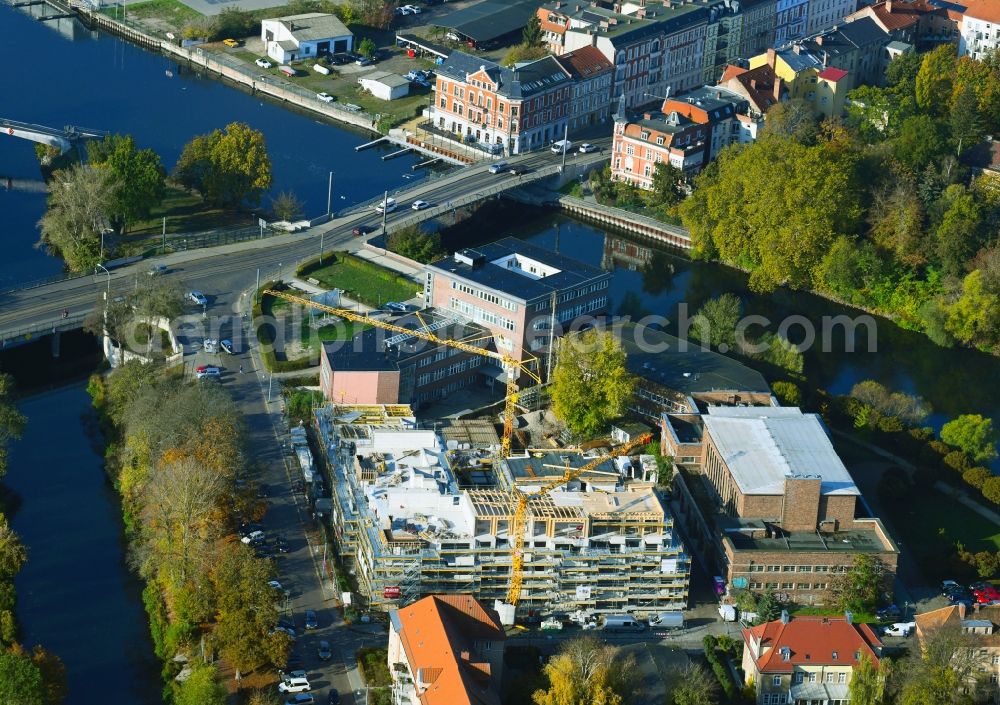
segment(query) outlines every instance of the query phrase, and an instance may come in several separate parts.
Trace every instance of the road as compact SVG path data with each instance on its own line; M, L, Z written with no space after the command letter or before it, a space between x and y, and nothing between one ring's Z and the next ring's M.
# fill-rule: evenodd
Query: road
M110 271L0 295L0 339L10 332L37 326L58 325L65 310L74 318L94 310L105 290L110 290L112 296L140 287L152 264L166 264L170 276L181 278L188 288L201 290L210 295L219 295L235 288L240 291L253 285L258 269L262 283L282 271L293 271L295 263L319 254L321 244L325 252L358 243L350 233L358 225L380 226L382 219L373 211L364 211L342 217L300 233L283 235L221 247L175 253ZM491 188L506 180L519 178L506 173L490 175L487 164L478 164L458 169L438 179L420 182L394 195L401 208L387 216L387 224L403 221L414 214L408 206L417 198L435 205L442 205ZM547 150L507 159L510 164L531 170L558 165L560 157ZM595 164L607 160L610 138L592 140L603 152L584 155L576 154L568 156L568 163Z

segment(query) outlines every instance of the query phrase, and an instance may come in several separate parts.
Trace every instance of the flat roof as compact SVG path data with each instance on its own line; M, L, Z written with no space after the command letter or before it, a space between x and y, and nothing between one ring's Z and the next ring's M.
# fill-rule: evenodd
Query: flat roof
M627 354L627 367L633 374L672 390L687 394L716 391L770 392L770 388L761 374L734 359L701 347L698 343L682 340L666 333L645 326L629 323L623 326L620 341Z
M483 0L468 7L450 13L434 22L436 26L448 28L477 42L484 42L499 38L509 33L523 29L530 18L543 3L538 0Z
M708 408L702 420L742 494L783 495L785 479L790 478L820 478L822 495L860 495L859 490L835 450L817 414L803 414L798 407L713 407Z
M778 552L841 552L845 553L882 552L894 552L894 548L885 545L876 530L864 529L855 529L850 531L822 535L814 532L792 532L777 538L756 538L747 534L736 532L724 532L723 537L731 542L735 550Z
M275 18L266 18L262 21L276 21L284 24L298 41L312 41L352 35L350 31L336 15L327 13L318 13L314 12Z
M573 288L595 279L610 277L610 273L580 261L513 237L506 237L489 244L456 252L454 257L442 259L426 265L427 269L462 278L481 286L527 302L542 297L550 295L553 290L560 291ZM534 260L559 272L539 278L533 278L514 269L498 266L494 261L515 255Z
M578 452L566 452L533 450L526 456L509 457L502 462L513 481L536 481L546 478L556 478L564 473L563 467L578 468L591 462L596 458L585 456ZM612 474L616 477L620 476L619 470L612 459L607 459L591 471L584 474L582 478L590 477L608 482L613 481Z
M473 449L482 448L490 448L499 446L500 442L496 429L492 421L485 419L442 419L438 427L439 432L444 442L454 441L460 444L469 444Z

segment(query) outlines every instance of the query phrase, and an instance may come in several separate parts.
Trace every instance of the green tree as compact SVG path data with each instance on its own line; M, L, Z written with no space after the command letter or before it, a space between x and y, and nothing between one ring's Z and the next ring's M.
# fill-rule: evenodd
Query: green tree
M781 616L781 606L773 589L769 588L758 597L755 610L757 615L756 624L760 624L776 620Z
M675 684L669 700L673 705L714 705L719 702L719 683L713 674L701 665L694 663L690 663L682 668L674 668L671 679Z
M927 165L947 151L947 145L941 124L929 115L923 114L906 118L901 124L898 137L893 140L892 148L894 157L903 165L917 174L924 169Z
M29 655L18 649L0 651L0 701L6 705L38 705L46 702L46 690L41 671L38 666L32 661Z
M955 71L956 51L954 45L944 44L933 50L924 54L920 68L915 79L915 93L918 106L929 115L942 115L946 113L951 103L952 84Z
M302 201L296 197L294 193L286 191L282 191L277 196L272 199L272 210L278 220L285 221L293 221L301 217L304 209L304 205Z
M47 211L39 222L42 243L51 254L62 256L68 268L77 272L88 271L102 261L101 244L101 233L110 225L114 211L118 186L110 173L80 164L76 164L66 169L55 172L50 182L55 185L50 192Z
M941 432L941 439L946 443L963 451L978 462L990 462L998 457L996 445L998 440L998 434L994 427L991 419L978 414L963 414L943 425Z
M882 262L873 245L869 242L841 235L834 242L818 266L816 278L821 287L849 301L853 299L857 292L865 287L880 275L882 270Z
M262 133L243 123L234 122L228 125L224 131L217 130L208 135L194 137L185 147L174 170L174 177L186 187L197 191L207 200L218 205L238 209L246 202L253 204L259 202L261 196L272 184L271 163Z
M626 368L626 354L612 334L591 329L574 336L566 336L559 340L557 364L553 372L552 396L555 414L565 422L572 432L581 436L592 436L605 431L609 422L621 416L625 411L635 385L635 379Z
M765 134L789 138L796 142L806 145L810 145L814 143L819 132L819 126L812 104L802 99L794 99L778 103L769 109L764 129Z
M981 490L984 497L995 504L1000 504L1000 477L991 476L983 482Z
M65 700L67 693L66 668L59 657L37 644L32 650L30 656L31 660L41 673L45 696L43 702L47 705L59 705Z
M982 213L974 195L959 184L953 184L947 188L941 200L946 207L941 219L934 232L937 248L937 258L946 273L955 276L959 275L978 250L982 240L981 233Z
M967 84L959 92L951 107L949 119L952 139L956 146L956 155L960 156L963 151L977 145L982 139L985 133L984 123L979 113L979 103L974 88Z
M988 291L984 285L982 270L975 270L966 276L963 281L961 297L949 308L946 324L947 331L957 339L967 344L987 346L995 344L1000 338L1000 295Z
M808 147L786 137L765 137L742 149L722 151L713 168L707 169L697 177L694 192L679 207L684 224L691 232L697 257L717 257L751 271L750 286L752 290L766 292L785 282L794 287L812 286L822 258L839 236L853 233L858 227L862 209L854 154L829 143Z
M6 517L0 514L0 580L11 580L21 569L27 559L27 550L16 533L10 527Z
M157 153L151 149L138 149L132 136L114 134L88 146L88 155L92 165L108 170L116 187L113 208L123 231L134 221L148 218L152 207L161 203L164 194L166 172Z
M528 47L537 47L542 45L543 37L540 19L537 13L530 16L522 32L522 44Z
M917 76L922 65L923 55L915 52L911 52L898 55L892 59L886 69L886 84L906 94L913 92Z
M372 58L377 50L377 47L374 41L369 37L365 37L359 44L357 49L359 54L367 58Z
M888 188L875 190L868 213L868 220L871 226L870 235L875 244L882 249L893 253L897 260L909 266L918 266L926 263L928 247L926 230L924 226L925 215L923 204L912 181L901 179Z
M207 199L209 194L209 183L212 169L211 156L213 142L216 138L216 132L208 135L196 136L185 145L172 174L173 178L185 187L198 192L203 199Z
M988 469L983 467L973 467L962 473L963 481L978 490L981 490L984 484L993 474Z
M724 352L735 349L736 345L736 328L742 314L742 301L735 294L727 293L707 301L699 308L692 321L691 333L704 343L709 344Z
M8 374L0 373L0 479L6 474L8 463L8 446L11 441L21 438L26 422L26 417L18 410L13 401L14 379Z
M251 12L235 7L226 7L216 16L213 27L213 38L217 39L232 38L243 38L259 32L259 21L255 19Z
M849 686L849 700L854 705L884 705L887 691L886 686L890 676L891 661L884 659L877 666L869 655L863 654L852 674Z
M800 406L802 403L802 394L800 389L796 384L786 381L775 381L772 386L773 391L784 406Z
M604 644L595 637L585 636L564 643L558 654L550 659L542 669L548 681L549 689L536 691L531 698L536 705L578 705L582 703L597 705L620 705L629 699L635 687L634 679L635 665L633 657L622 657L617 648Z
M174 700L175 705L226 705L226 690L219 681L217 671L213 665L202 665L195 668L177 690Z
M533 61L547 56L549 52L544 46L530 46L523 44L518 44L513 47L505 54L500 63L506 67L512 67L516 64L520 63Z
M403 256L421 263L429 263L445 255L446 253L441 243L441 239L439 233L424 233L419 224L394 230L389 233L387 240L388 249Z
M664 208L670 208L681 202L684 196L682 185L684 176L681 170L667 162L663 161L656 163L653 175L650 196L652 205Z
M885 576L885 565L876 557L866 554L857 554L852 565L846 572L837 575L830 584L830 592L833 604L839 609L860 613L873 611L880 600Z
M798 350L797 346L781 336L768 332L758 342L766 343L768 347L760 357L772 365L794 373L802 373L804 369L804 354Z

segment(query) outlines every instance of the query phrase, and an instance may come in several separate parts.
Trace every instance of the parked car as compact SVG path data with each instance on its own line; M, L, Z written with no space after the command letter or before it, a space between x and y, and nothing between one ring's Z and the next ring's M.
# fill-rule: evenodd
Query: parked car
M412 203L411 208L417 211L429 208L431 204L429 202L422 200L417 200Z
M266 69L272 68L273 64L266 59L262 58L255 59L255 63L258 67Z
M489 166L489 173L494 174L498 174L502 173L510 168L510 166L507 162L503 161L498 161Z
M279 625L272 631L272 633L280 631L285 633L289 635L293 640L297 638L296 631L292 628L288 627L284 627Z
M308 693L298 693L285 701L285 705L312 705L315 701L314 697Z
M305 613L305 629L310 630L318 628L318 621L317 616L315 611L311 610L307 610Z
M412 82L423 79L423 75L416 70L411 70L403 77Z
M412 14L421 14L422 10L418 6L410 5L406 5L402 7L406 9Z
M283 591L283 587L279 580L275 580L268 581L268 586L274 589L279 591Z
M320 660L329 660L332 655L329 642L325 640L322 640L319 642L317 654Z
M253 530L241 536L241 542L247 544L263 543L266 537L263 531L259 530Z
M582 143L579 148L579 153L589 153L596 152L600 149L598 147L589 143Z
M205 306L208 302L207 297L200 291L195 290L188 293L188 299L195 304Z
M333 96L325 92L321 92L316 94L317 99L327 103L331 103L335 100Z
M311 690L311 686L309 682L306 678L287 678L278 684L278 691L285 693L299 693Z
M228 47L233 48L239 47L242 43L240 41L232 38L228 38L223 40L223 44Z
M341 701L339 693L336 689L330 689L328 696L328 705L339 705Z
M389 301L384 306L384 308L390 311L399 312L407 312L407 306L404 304L399 302Z
M228 339L224 339L220 341L219 346L224 352L231 355L235 354L235 348L232 341Z
M895 604L891 604L880 608L875 612L877 617L882 620L886 620L900 617L902 613L900 609Z
M883 635L890 636L904 637L909 636L915 627L915 622L907 622L903 623L895 623L884 628Z
M292 492L300 493L304 491L304 482L301 480L295 480L292 484Z
M953 580L944 580L941 584L941 589L942 595L947 596L951 592L955 590L964 590L964 588L957 582Z
M196 372L196 379L217 378L221 376L221 370L219 367L207 365L197 367Z
M284 554L290 552L290 548L287 541L284 537L278 536L275 542L275 545L278 552Z
M358 66L368 66L372 65L376 63L374 58L362 57L356 58L355 64Z

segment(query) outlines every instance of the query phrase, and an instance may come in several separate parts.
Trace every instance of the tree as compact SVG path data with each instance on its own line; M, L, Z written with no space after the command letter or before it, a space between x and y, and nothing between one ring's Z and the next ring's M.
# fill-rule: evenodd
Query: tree
M909 266L919 266L927 261L927 251L924 208L912 180L900 179L891 187L875 190L868 215L868 220L871 226L870 232L872 239L877 246L894 254L899 261Z
M151 208L161 202L164 194L166 172L157 153L151 149L138 149L132 136L116 135L105 137L102 141L92 143L88 148L88 155L93 166L108 170L116 187L113 209L120 223L122 231L126 230L129 223L149 217Z
M0 701L6 705L38 705L46 702L46 690L41 671L31 658L20 649L0 650Z
M851 151L826 143L810 147L802 145L787 137L765 137L743 148L723 151L713 166L698 175L692 195L679 206L684 225L691 231L697 257L717 257L751 271L750 286L754 291L766 292L783 283L796 287L814 285L822 258L839 236L850 234L857 229L862 211L856 160Z
M977 462L990 462L998 457L996 445L998 440L998 434L994 427L991 419L978 414L963 414L945 424L941 430L941 439L946 443L965 452Z
M565 642L557 655L550 659L542 669L550 687L546 690L537 690L531 698L536 705L576 705L583 703L598 705L619 705L628 700L635 686L632 680L635 669L634 659L630 656L624 659L620 656L617 648L604 644L595 637L587 636Z
M134 297L134 309L137 317L147 320L158 318L164 318L169 321L178 317L184 312L184 296L177 282L173 280L158 278L153 278L137 291Z
M41 674L45 694L44 703L48 705L59 705L65 700L67 693L66 668L59 657L37 644L32 650L30 658Z
M1000 340L1000 294L988 292L984 284L982 270L975 270L967 275L963 280L961 297L948 309L945 325L947 331L957 339L967 344L989 346Z
M674 705L714 705L718 702L719 692L719 683L712 673L699 664L690 663L682 668L674 668L671 679L676 683L670 697L670 702Z
M1000 504L1000 477L994 477L992 476L985 480L981 489L983 496L990 501L996 504Z
M195 668L177 690L174 700L175 705L226 705L226 690L219 681L217 672L215 667L211 665L202 665Z
M764 130L765 134L786 137L805 145L814 143L819 131L819 125L812 104L799 98L787 101L778 103L769 108Z
M394 17L393 10L395 4L384 0L350 0L353 18L358 23L383 30L388 27Z
M981 243L980 227L982 222L981 210L973 194L968 191L961 184L953 184L947 188L941 200L946 209L934 233L937 247L937 258L945 272L953 276L959 275L978 250Z
M47 211L39 222L41 234L40 242L52 254L61 256L72 271L88 271L102 261L101 244L101 234L110 224L114 211L118 187L109 171L99 170L80 164L76 164L66 169L53 173Z
M635 385L635 379L626 369L626 355L621 346L610 333L588 330L574 336L566 336L559 341L557 363L553 373L552 396L555 414L564 421L573 433L583 436L591 436L605 431L609 422L623 415Z
M6 474L8 459L8 442L21 438L26 422L26 418L13 403L14 378L7 374L0 372L0 479Z
M976 489L981 490L984 484L992 475L989 469L982 467L973 467L963 472L963 481Z
M403 256L421 263L428 263L440 258L446 254L442 246L440 235L436 233L424 233L418 224L392 231L387 238L388 249Z
M549 52L544 46L530 46L523 44L518 44L511 48L504 56L501 61L501 64L506 67L512 67L516 64L533 61L547 56Z
M925 400L919 397L900 392L892 392L882 384L872 380L865 380L854 385L851 390L850 396L865 405L874 408L881 414L898 418L908 425L916 425L923 421L929 414L931 409Z
M667 162L657 162L653 173L652 184L650 195L652 204L664 208L671 208L683 200L684 192L682 185L685 176L681 170Z
M755 620L756 624L760 624L772 621L779 618L781 613L781 608L773 588L768 588L762 593L757 601L756 608L757 619Z
M718 297L710 299L703 304L693 318L691 331L705 344L711 344L723 352L735 349L736 345L736 328L742 312L742 301L735 294L727 293Z
M304 206L303 202L295 196L293 192L282 191L276 197L272 199L272 210L278 220L285 221L293 221L299 218L303 212Z
M11 529L5 516L0 515L0 580L10 581L18 573L27 559L27 550L16 533Z
M922 65L923 55L915 52L911 52L898 55L892 59L886 69L886 83L904 94L913 92L917 76Z
M522 32L522 44L528 47L534 47L541 46L543 42L543 36L540 19L536 12L528 20Z
M196 190L207 200L218 205L238 209L246 202L257 203L264 192L270 188L272 182L271 163L262 133L243 123L234 122L228 125L224 131L217 130L208 135L196 136L185 147L174 170L174 177L186 187Z
M883 268L881 260L873 245L869 242L846 236L839 236L818 266L816 278L823 289L832 292L849 301L853 299L857 293L880 275Z
M914 173L918 173L934 160L947 151L947 145L941 124L927 114L921 114L906 118L902 123L899 130L899 135L893 140L892 147L894 156L899 163L908 168Z
M917 102L920 108L930 115L942 115L946 113L951 102L952 83L955 70L956 50L954 46L945 44L923 55L922 62L915 79L915 93Z
M784 406L800 406L802 403L802 396L800 388L794 383L786 381L775 381L772 386L773 391Z
M951 107L949 119L952 139L956 146L956 155L961 156L962 151L975 146L981 141L985 132L984 124L979 112L978 99L972 86L967 84L959 92Z
M886 693L886 684L889 679L891 670L891 661L884 659L877 666L868 654L862 654L857 666L853 670L849 686L849 699L852 705L884 705Z
M838 609L860 613L873 611L880 600L885 574L885 566L881 560L876 557L865 554L857 554L854 559L852 567L834 578L829 588L832 600Z
M359 43L358 50L359 54L367 58L372 58L377 50L377 47L374 41L370 37L366 37Z
M235 7L230 6L222 9L215 19L213 29L213 38L217 39L230 38L242 38L259 32L259 21L256 20L251 12Z
M969 636L952 627L940 627L926 631L919 649L911 649L909 657L892 670L893 690L897 692L896 702L900 705L972 705L975 699L969 688L987 665L978 648L970 648L974 643Z

